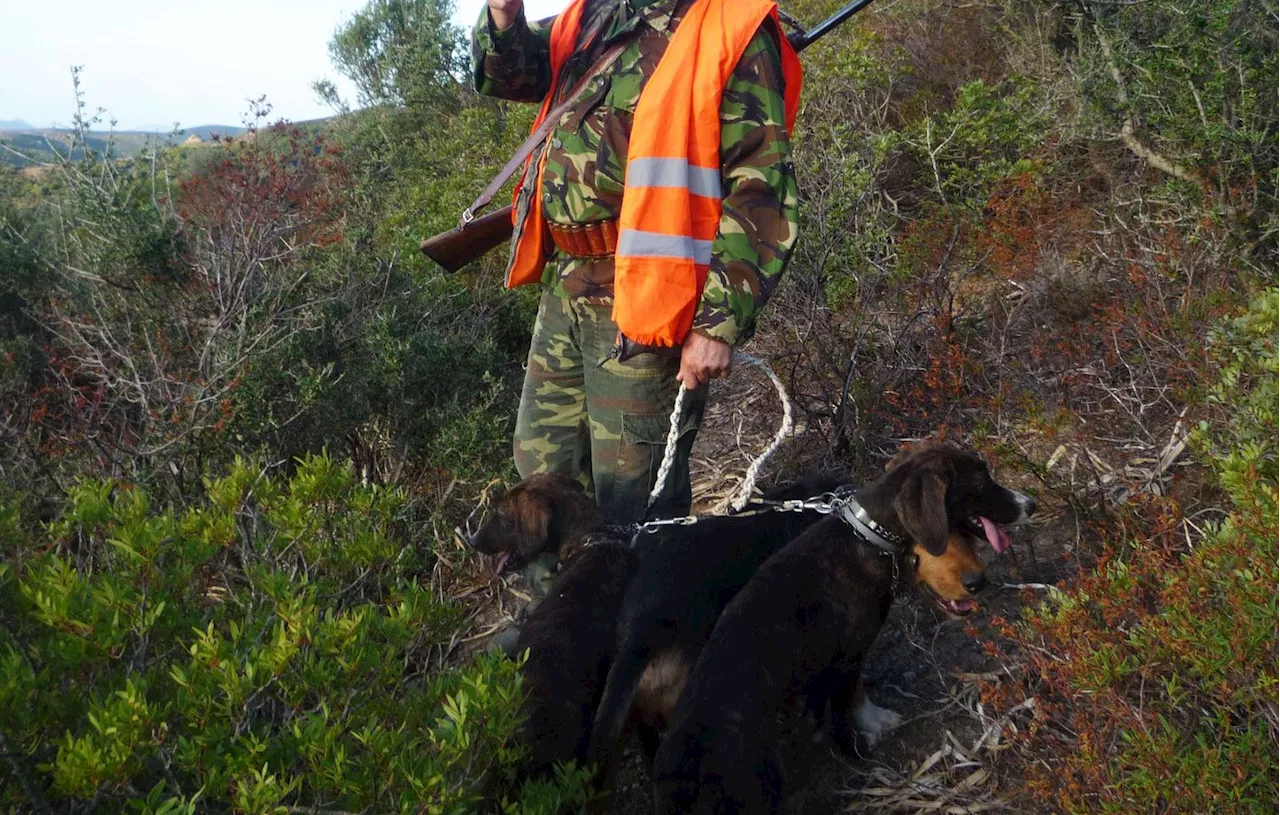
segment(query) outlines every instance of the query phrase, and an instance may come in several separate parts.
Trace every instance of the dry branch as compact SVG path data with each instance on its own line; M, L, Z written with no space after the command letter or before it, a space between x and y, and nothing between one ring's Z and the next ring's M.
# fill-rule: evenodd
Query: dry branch
M1095 23L1094 30L1117 90L1117 99L1120 105L1125 111L1125 118L1119 135L1122 141L1132 153L1163 172L1185 181L1194 183L1196 179L1189 171L1143 144L1135 135L1135 125L1126 84L1116 61L1110 42L1099 25Z

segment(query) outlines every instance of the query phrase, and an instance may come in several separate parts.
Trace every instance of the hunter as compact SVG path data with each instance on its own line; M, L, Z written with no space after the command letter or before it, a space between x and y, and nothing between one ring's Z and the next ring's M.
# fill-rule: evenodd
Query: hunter
M614 523L689 512L691 498L688 458L700 422L709 381L728 374L733 348L751 337L762 309L782 275L797 236L798 202L789 135L797 111L801 80L798 58L782 33L773 0L575 0L555 19L528 23L521 0L488 0L473 33L475 87L483 94L542 105L539 121L580 80L593 72L581 101L559 119L517 188L508 287L541 282L543 286L514 433L514 461L521 477L550 470L577 477ZM681 422L678 458L658 503L646 513L680 382L691 390ZM614 45L623 48L603 67Z

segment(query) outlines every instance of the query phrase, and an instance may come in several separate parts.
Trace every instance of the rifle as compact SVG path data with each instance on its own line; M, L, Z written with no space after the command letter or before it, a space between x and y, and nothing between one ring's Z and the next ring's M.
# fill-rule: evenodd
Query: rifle
M421 241L420 250L448 272L454 272L500 245L509 241L513 233L512 215L513 205L508 205L499 210L477 217L443 233Z
M465 212L459 226L420 242L420 250L448 272L454 272L500 245L509 241L514 230L511 205L483 216L475 217L473 210L478 208L474 205ZM870 4L873 0L855 0L809 31L796 31L788 34L788 40L797 53L806 48Z

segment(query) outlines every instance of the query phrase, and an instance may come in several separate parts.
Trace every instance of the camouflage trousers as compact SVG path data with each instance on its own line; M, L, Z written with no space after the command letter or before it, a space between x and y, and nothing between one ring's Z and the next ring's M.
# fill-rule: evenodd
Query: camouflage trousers
M692 500L688 461L706 401L706 386L689 394L681 421L677 457L663 492L652 509L646 512L646 503L661 461L678 386L679 358L642 354L620 363L613 357L618 331L608 302L560 296L549 290L542 295L531 344L514 437L514 461L521 478L541 472L562 472L579 479L612 522L625 523L663 515L687 514Z

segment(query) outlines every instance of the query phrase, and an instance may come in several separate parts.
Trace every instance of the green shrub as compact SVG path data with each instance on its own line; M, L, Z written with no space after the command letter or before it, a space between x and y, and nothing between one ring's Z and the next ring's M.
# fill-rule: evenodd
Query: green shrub
M1201 448L1210 459L1218 462L1221 481L1237 503L1247 505L1258 497L1253 488L1259 478L1265 483L1276 483L1280 476L1277 466L1276 431L1280 423L1280 388L1277 383L1276 327L1280 322L1280 294L1273 288L1256 299L1244 314L1223 324L1210 335L1222 376L1210 395L1210 401L1227 409L1226 425L1215 430L1208 422L1200 424L1197 435Z
M1194 199L1212 190L1212 204L1252 240L1261 241L1275 218L1277 147L1277 61L1272 6L1257 0L1225 0L1209 3L1162 0L1158 2L1096 8L1085 18L1080 28L1082 86L1096 125L1101 132L1115 133L1128 118L1136 139L1172 164L1182 167L1193 183L1185 185Z
M1276 362L1277 290L1257 298L1247 313L1215 331L1214 353L1222 363L1222 376L1212 398L1232 407L1228 422L1201 428L1198 438L1230 500L1229 513L1186 552L1171 547L1166 536L1128 535L1104 552L1098 567L1055 601L1032 611L1011 635L1036 647L1026 652L1046 701L1047 723L1072 745L1064 754L1051 748L1058 738L1043 743L1057 760L1031 766L1030 790L1045 803L1070 812L1271 812L1277 805L1275 773L1279 756L1275 726L1277 623L1275 588L1278 581ZM1164 520L1181 521L1171 500L1151 500L1146 508Z
M70 492L61 518L32 534L9 508L0 513L0 750L8 754L0 784L0 809L75 812L95 803L135 812L288 812L294 808L455 813L495 807L507 811L549 811L582 803L585 774L567 768L558 778L520 784L519 681L514 663L487 655L460 669L441 660L463 621L428 585L432 552L408 535L401 492L358 482L352 469L322 455L306 458L285 482L240 459L223 478L206 480L204 495L182 507L158 507L142 489L114 481L83 482Z
M1037 163L1030 158L1047 137L1048 119L1037 107L1036 86L1013 75L999 87L979 80L958 87L950 108L934 115L925 116L905 131L903 137L928 177L928 183L943 203L980 209L997 186L1008 178L1037 170Z

